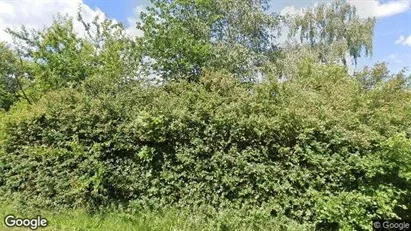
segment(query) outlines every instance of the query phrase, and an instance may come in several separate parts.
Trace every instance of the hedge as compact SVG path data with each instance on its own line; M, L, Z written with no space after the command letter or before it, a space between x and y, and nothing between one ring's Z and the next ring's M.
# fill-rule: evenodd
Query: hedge
M409 219L411 212L411 140L407 132L411 123L411 94L406 90L399 90L390 81L370 91L363 91L359 82L349 76L339 67L317 66L308 72L301 71L300 75L304 77L282 83L269 82L247 87L228 75L213 73L205 74L200 84L181 82L148 87L140 85L116 94L101 91L98 96L88 94L88 90L63 89L49 93L34 105L21 104L15 107L1 119L0 184L0 200L14 200L21 204L46 208L85 208L92 211L115 205L160 209L168 206L196 208L209 206L215 209L258 209L272 216L285 216L302 223L315 224L318 229L339 229L371 230L371 219Z

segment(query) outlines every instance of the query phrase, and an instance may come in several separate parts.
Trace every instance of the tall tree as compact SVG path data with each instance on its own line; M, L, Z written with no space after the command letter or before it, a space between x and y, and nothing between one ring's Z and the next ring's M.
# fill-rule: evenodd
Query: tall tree
M144 32L144 36L138 40L142 45L145 56L155 61L148 66L166 80L184 78L196 82L203 68L223 68L241 77L246 76L249 68L261 66L262 61L261 56L271 48L272 31L278 23L277 17L267 14L268 1L264 0L245 1L241 0L152 0L154 7L149 7L146 13L142 14L142 23L137 27Z
M0 109L8 110L12 103L17 99L18 91L17 83L15 77L17 60L15 54L9 49L5 43L0 42Z
M23 27L19 30L8 29L8 32L14 37L15 41L14 45L24 59L28 61L24 72L29 73L28 77L32 78L30 92L33 98L39 98L45 91L67 87L80 87L86 79L95 76L94 80L103 81L109 86L136 74L138 59L136 54L135 43L125 32L125 26L110 19L95 17L92 22L85 22L82 17L81 12L79 10L77 20L83 24L85 32L84 36L74 30L74 19L67 16L57 15L54 20L51 26L47 27L42 30L34 30L30 31ZM106 81L111 81L110 84Z
M21 98L24 98L28 103L32 103L30 99L27 95L25 91L27 86L26 75L25 71L26 62L22 60L18 53L12 50L6 43L0 42L0 108L7 111L11 106L15 102Z
M308 8L300 14L294 15L287 20L290 29L289 38L299 37L300 42L299 46L308 46L311 52L313 52L317 55L318 61L325 63L329 63L337 61L347 66L347 57L352 58L355 64L364 50L365 55L371 55L373 47L372 42L375 23L375 18L362 19L357 15L355 7L343 0L335 0L330 3L323 3L313 7Z

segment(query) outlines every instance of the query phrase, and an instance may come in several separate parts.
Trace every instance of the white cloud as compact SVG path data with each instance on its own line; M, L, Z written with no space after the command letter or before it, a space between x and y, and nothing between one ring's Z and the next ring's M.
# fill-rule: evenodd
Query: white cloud
M404 0L390 1L386 3L381 3L376 0L348 0L348 3L356 7L359 16L365 18L370 17L374 17L378 18L387 17L405 12L410 10L411 4L411 0Z
M395 54L391 54L387 57L390 59L395 59L397 56Z
M29 29L40 29L51 24L55 15L59 13L65 15L76 18L76 17L80 3L83 17L86 22L91 22L98 14L101 20L105 19L105 14L99 9L92 9L81 0L33 0L31 1L0 1L0 41L4 41L11 42L11 36L4 31L7 28L17 28L24 24ZM82 35L85 31L83 25L75 20L73 27L76 32Z
M411 8L411 0L402 0L390 1L386 3L381 3L377 0L348 0L349 4L356 7L357 13L361 18L374 17L381 18L386 17L405 12ZM297 1L289 1L289 5L286 6L280 10L280 15L286 16L287 15L295 15L302 14L303 10L308 7L296 7ZM318 4L318 2L313 2L314 5Z
M402 64L403 62L401 58L402 57L400 57L396 54L391 54L387 56L387 59L384 59L390 62L392 62L398 64Z
M295 6L291 5L292 6L286 6L280 11L280 15L284 16L291 15L299 15L303 14L303 9L305 8L298 8L298 10Z
M401 36L395 41L395 44L399 44L409 46L411 47L411 35L407 36L409 37Z
M296 5L295 4L286 6L280 10L280 15L284 16L291 15L303 15L304 11L312 7L317 7L320 3L324 3L328 5L331 3L329 2L320 2L317 1L313 2L307 6L301 7L296 7ZM297 2L293 1L289 1L295 3L297 4ZM310 3L309 1L306 2Z
M395 44L399 44L403 42L405 39L405 37L401 35L395 42Z
M141 5L137 5L133 10L134 16L132 17L127 18L128 24L129 22L129 26L126 30L126 31L129 35L134 36L140 37L143 35L143 31L140 30L136 28L136 24L140 21L140 16L142 12L146 12L145 8Z

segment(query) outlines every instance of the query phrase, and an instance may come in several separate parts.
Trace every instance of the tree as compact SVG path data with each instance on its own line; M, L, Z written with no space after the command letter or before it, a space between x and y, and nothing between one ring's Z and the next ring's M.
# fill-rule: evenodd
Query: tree
M7 111L11 106L14 102L21 98L25 98L30 104L31 102L25 92L24 88L25 88L24 80L22 80L23 74L23 60L19 59L18 54L12 50L4 43L0 41L0 108Z
M145 57L151 58L152 62L148 63L147 67L153 70L165 80L185 78L192 80L197 80L203 69L224 69L236 75L239 79L251 81L264 74L267 66L274 66L282 72L292 71L287 69L290 63L303 57L310 56L315 62L330 63L336 62L348 66L347 57L352 58L355 64L363 51L368 55L372 55L372 41L375 19L362 19L357 15L354 7L341 0L336 0L331 3L317 5L307 9L300 15L291 15L284 21L284 27L280 26L281 16L266 13L270 3L264 0L250 1L228 0L219 1L211 0L153 0L154 7L150 7L141 16L142 21L138 26L144 33L143 37L139 39ZM299 37L298 43L280 46L275 36L280 28L289 31L289 39Z
M138 40L141 45L145 56L150 58L154 61L147 65L149 69L152 69L165 80L169 80L185 78L191 81L197 81L203 69L208 68L225 69L241 78L248 77L254 74L248 72L255 67L261 67L266 60L264 57L271 48L272 31L278 23L278 17L265 13L269 6L268 1L212 0L176 0L172 1L162 0L152 0L154 7L147 8L148 12L141 15L142 22L137 27L144 32L144 36Z
M77 19L84 27L85 35L83 36L74 30L74 19L67 16L57 15L54 20L51 26L47 27L42 30L35 30L29 31L24 26L19 30L8 29L8 31L13 37L15 41L14 45L24 59L26 64L21 72L26 73L26 79L31 79L29 86L29 93L33 98L38 99L44 92L61 88L76 88L81 86L85 80L95 76L101 80L105 78L104 82L109 86L137 74L138 64L138 57L133 40L126 35L125 28L122 24L109 19L100 19L97 15L92 22L85 22L82 17L80 10Z
M24 27L19 30L14 30L8 29L8 31L16 40L15 44L19 44L16 48L26 60L30 60L30 64L29 71L31 76L34 80L31 89L36 98L40 96L43 92L54 89L65 87L73 87L93 73L93 48L90 43L78 37L73 28L73 21L65 17L59 15L55 19L52 25L42 30L35 30L29 31Z
M4 43L0 43L0 109L8 110L10 106L16 99L17 89L15 80L11 76L13 73L13 67L15 59L14 55L12 53Z
M315 53L319 61L325 63L339 62L347 66L347 56L353 59L355 65L363 50L366 55L372 55L372 47L373 31L375 24L375 18L361 19L356 13L355 7L342 0L336 0L331 3L325 3L306 9L302 14L293 16L287 21L290 31L289 38L299 37L300 43L296 46L308 46L311 52Z

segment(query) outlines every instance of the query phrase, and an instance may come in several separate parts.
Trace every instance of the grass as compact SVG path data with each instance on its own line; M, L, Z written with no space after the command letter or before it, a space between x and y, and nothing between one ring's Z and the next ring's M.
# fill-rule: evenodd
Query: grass
M163 212L141 211L132 216L125 212L113 211L92 215L83 210L65 211L60 212L27 210L23 211L10 205L0 206L0 213L3 225L0 228L0 230L32 230L28 228L7 228L4 224L4 217L11 213L19 218L34 217L40 215L48 220L48 226L45 228L40 228L37 230L74 230L78 231L83 230L97 230L124 231L132 230L145 231L198 231L202 230L211 231L228 231L232 230L245 231L251 230L274 231L279 231L288 230L292 231L303 230L313 230L312 226L299 224L298 223L287 219L275 218L260 215L250 216L242 216L236 211L219 212L217 215L210 216L200 212L195 214L185 211L174 209L169 209Z

